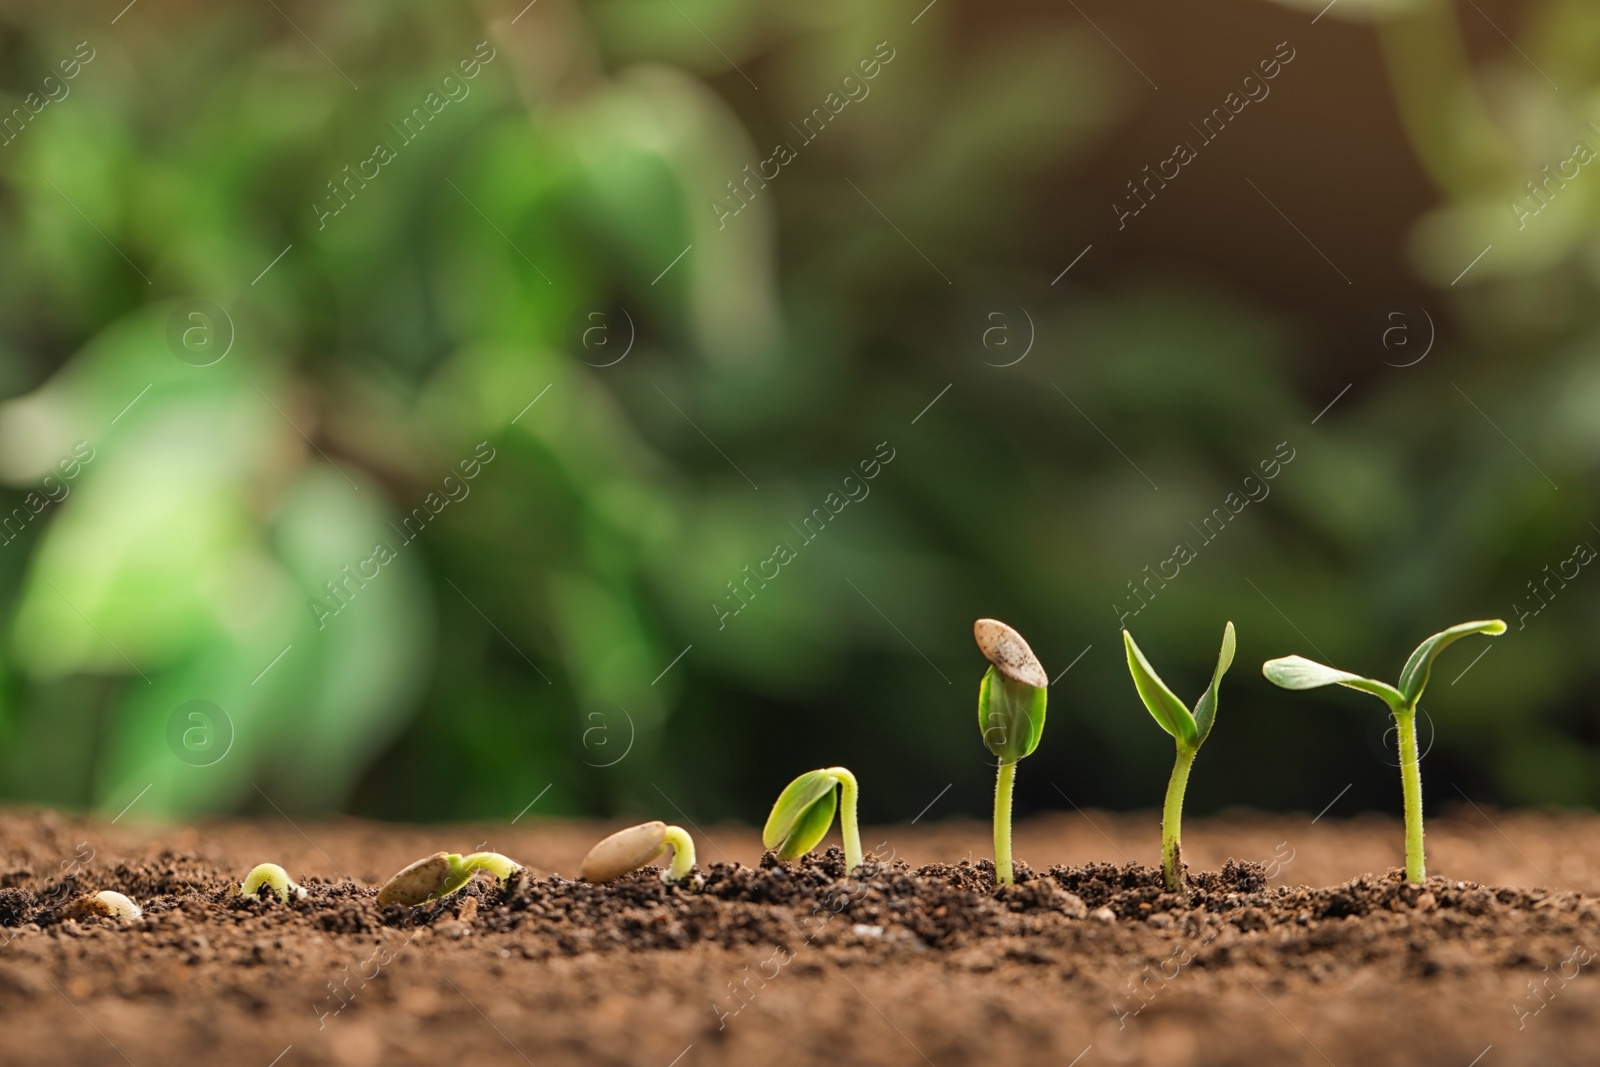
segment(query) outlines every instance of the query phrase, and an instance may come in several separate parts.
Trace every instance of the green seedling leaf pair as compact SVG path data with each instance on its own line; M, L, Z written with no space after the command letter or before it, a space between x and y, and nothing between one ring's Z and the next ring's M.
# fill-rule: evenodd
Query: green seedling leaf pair
M974 625L974 638L990 665L980 684L977 715L984 743L998 760L994 816L994 841L997 884L1010 885L1015 881L1011 850L1011 824L1013 788L1016 762L1037 750L1045 723L1048 679L1044 669L1024 639L1015 629L995 619L978 619Z
M864 864L857 818L858 784L853 774L846 768L838 766L807 772L794 779L782 792L773 807L763 830L763 846L776 852L779 859L787 862L800 858L817 847L831 828L836 811L843 809L840 818L847 868L853 873Z
M1343 671L1296 655L1267 661L1263 666L1263 674L1275 684L1286 689L1305 690L1336 684L1378 696L1388 707L1396 720L1404 801L1407 880L1421 883L1426 877L1420 770L1414 716L1437 656L1452 643L1470 634L1499 635L1506 631L1504 620L1494 619L1461 623L1431 636L1414 650L1402 670L1397 686Z
M1181 828L1182 806L1188 778L1194 758L1214 725L1220 684L1234 658L1236 647L1235 630L1230 620L1225 626L1216 668L1209 687L1200 697L1192 710L1173 694L1152 668L1129 631L1124 628L1123 635L1128 665L1139 696L1157 723L1175 739L1177 752L1174 769L1170 778L1163 813L1163 877L1165 888L1170 892L1181 892L1186 884L1181 853Z

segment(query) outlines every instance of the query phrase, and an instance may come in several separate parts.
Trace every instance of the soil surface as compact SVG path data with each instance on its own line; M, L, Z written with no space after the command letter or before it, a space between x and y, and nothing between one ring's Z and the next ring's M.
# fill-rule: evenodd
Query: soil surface
M1396 869L1402 835L1397 820L1239 814L1185 822L1191 887L1181 895L1161 890L1156 818L1079 812L1029 821L1017 830L1018 885L995 890L986 825L965 822L866 830L874 861L859 877L846 877L837 849L786 867L763 857L751 828L695 828L704 883L697 891L667 887L647 871L602 887L569 880L588 846L618 826L520 820L513 826L398 827L358 822L237 821L182 828L117 824L25 811L0 817L0 1063L171 1065L615 1064L642 1067L817 1064L1284 1065L1438 1064L1453 1067L1596 1063L1600 1035L1600 815L1486 811L1470 806L1429 821L1429 884L1409 887ZM407 863L434 851L499 850L530 866L527 879L509 889L481 880L448 900L416 909L376 905L376 886ZM308 891L291 905L240 898L234 888L253 864L280 862ZM73 899L102 889L124 893L144 909L139 920L69 916Z

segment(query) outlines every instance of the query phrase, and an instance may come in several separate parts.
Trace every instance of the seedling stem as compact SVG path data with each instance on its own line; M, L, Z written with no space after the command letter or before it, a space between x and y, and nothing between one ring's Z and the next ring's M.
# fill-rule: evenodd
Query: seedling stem
M1408 882L1424 882L1426 875L1422 805L1422 789L1415 719L1415 706L1403 712L1395 712L1402 780L1405 830L1406 875Z
M805 855L820 843L831 827L835 812L839 814L847 868L852 873L864 865L858 821L858 781L846 767L834 766L801 774L783 790L773 807L763 830L763 847L776 851L780 860L792 861Z
M1012 837L1011 819L1016 761L1001 759L998 763L996 787L993 836L995 862L998 880L1003 884L1013 884Z
M1048 680L1042 666L1018 631L995 619L978 619L974 625L974 639L990 665L980 683L978 717L982 740L998 761L993 824L994 830L995 875L997 886L1014 884L1011 838L1013 787L1017 761L1031 754L1039 744L1045 720Z
M1164 882L1168 892L1180 892L1183 888L1183 867L1181 853L1181 824L1183 803L1188 779L1198 748L1186 749L1180 744L1168 786L1163 814L1163 845L1162 849Z
M1506 625L1501 619L1488 619L1458 624L1431 636L1415 649L1403 667L1397 686L1363 677L1297 656L1282 657L1263 663L1263 673L1271 682L1286 689L1301 690L1336 684L1378 696L1388 707L1396 723L1403 793L1407 881L1420 884L1426 879L1420 764L1414 719L1434 662L1442 650L1463 637L1476 634L1495 636L1505 633Z
M1163 881L1167 892L1184 892L1185 880L1181 841L1182 808L1188 779L1195 757L1214 726L1222 680L1235 655L1236 637L1232 622L1226 622L1216 667L1210 685L1191 709L1170 690L1153 669L1129 631L1123 630L1126 658L1135 687L1142 701L1159 726L1175 739L1175 763L1169 781L1163 813L1162 833Z

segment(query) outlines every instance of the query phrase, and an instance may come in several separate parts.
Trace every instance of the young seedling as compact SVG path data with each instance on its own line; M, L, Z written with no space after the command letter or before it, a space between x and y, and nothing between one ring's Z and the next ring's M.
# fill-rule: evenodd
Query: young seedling
M670 848L673 853L672 862L660 877L662 881L671 884L682 883L690 877L696 858L692 839L683 828L658 821L652 821L619 831L607 837L593 847L582 862L578 876L585 881L600 883L611 881L654 862Z
M1123 630L1127 662L1139 696L1154 719L1176 741L1176 761L1169 781L1163 813L1162 831L1163 879L1167 892L1182 892L1186 884L1181 851L1181 823L1183 799L1193 760L1213 727L1221 680L1233 661L1236 643L1232 621L1226 623L1216 668L1209 687L1199 698L1192 711L1170 691L1151 667L1129 631Z
M1431 673L1432 664L1441 651L1460 638L1473 634L1498 635L1506 631L1504 620L1494 619L1462 623L1429 637L1411 654L1400 675L1398 687L1339 670L1296 655L1270 660L1263 664L1263 674L1275 684L1286 689L1303 690L1338 684L1377 696L1386 703L1396 721L1404 803L1406 879L1419 884L1426 878L1420 770L1414 715Z
M974 626L974 636L980 649L991 664L981 681L978 703L978 719L984 742L998 762L994 815L994 850L997 883L1005 885L1014 884L1014 873L1011 855L1011 822L1014 775L1017 761L1031 754L1039 744L1045 720L1048 677L1024 639L1011 627L994 619L978 619Z
M408 906L414 906L450 895L464 887L478 870L487 870L503 885L523 871L521 865L498 853L482 852L464 855L439 852L408 865L386 882L378 893L377 902L380 906L396 903Z
M288 903L291 895L298 899L305 899L307 890L291 880L282 866L270 863L262 863L253 868L239 888L240 896L260 898L263 888L268 889L283 903Z
M782 792L771 810L762 835L764 848L776 851L779 859L787 862L800 858L816 847L831 828L836 810L842 806L840 821L847 868L852 874L864 864L857 816L858 782L847 768L837 766L804 773L793 780Z

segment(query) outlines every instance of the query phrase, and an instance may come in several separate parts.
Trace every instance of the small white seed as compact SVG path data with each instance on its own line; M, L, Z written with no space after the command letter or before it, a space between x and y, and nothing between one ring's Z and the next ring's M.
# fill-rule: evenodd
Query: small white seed
M423 903L446 882L450 873L449 853L439 852L408 865L388 880L381 888L377 897L377 902L381 907L391 903L415 906Z
M1004 623L993 619L978 619L973 626L975 639L984 656L1003 674L1016 681L1038 688L1047 688L1048 678L1042 666L1026 642L1016 630Z
M77 898L63 909L63 918L79 918L91 916L113 917L127 919L138 919L142 917L142 909L128 897L115 891L101 891Z
M623 876L651 862L666 849L665 835L666 825L660 821L652 821L616 832L595 845L584 859L580 869L580 879L592 882L606 882Z

